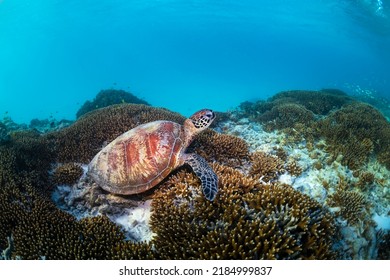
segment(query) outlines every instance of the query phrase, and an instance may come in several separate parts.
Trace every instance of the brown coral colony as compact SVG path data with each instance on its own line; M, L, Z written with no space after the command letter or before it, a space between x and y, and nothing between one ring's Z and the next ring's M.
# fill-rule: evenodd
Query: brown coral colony
M97 185L82 174L95 155L121 134L145 123L162 120L183 124L186 118L181 115L162 108L156 108L124 91L101 91L93 101L87 101L77 113L78 119L68 127L46 133L27 130L7 132L7 127L0 123L0 130L7 133L0 142L0 252L3 259L335 259L351 255L341 251L340 219L352 228L370 219L368 197L370 192L383 178L365 166L374 159L390 170L390 124L383 115L372 106L358 101L338 90L327 89L319 91L290 91L282 92L265 101L243 103L235 113L218 113L225 118L195 137L186 152L197 154L203 158L218 177L218 193L211 202L202 195L202 180L184 164L168 175L150 193L119 197L125 200L135 199L137 204L152 199L149 227L153 234L150 240L143 242L130 241L125 228L113 222L110 216L103 213L94 216L85 211L83 218L73 216L54 202L55 189L64 188L69 194L84 184ZM313 166L308 167L318 174L333 165L350 169L351 178L340 177L337 182L329 178L321 178L320 183L328 197L320 202L279 179L284 175L292 180L302 178L307 167L284 146L280 143L266 151L251 148L248 140L229 134L221 133L224 123L237 121L237 115L249 118L249 125L258 124L268 133L276 132L288 135L282 140L285 145L298 143L306 148ZM378 257L388 258L389 233L382 233L378 239ZM101 188L97 196L109 202L109 194ZM330 192L336 183L335 192Z

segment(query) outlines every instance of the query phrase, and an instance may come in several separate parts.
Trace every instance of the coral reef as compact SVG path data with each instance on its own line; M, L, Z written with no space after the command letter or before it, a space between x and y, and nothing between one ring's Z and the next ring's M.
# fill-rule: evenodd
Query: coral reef
M276 156L270 155L265 153L261 151L256 151L258 152L253 153L251 157L252 164L248 175L260 177L262 181L267 182L274 180L281 174L285 172L284 162Z
M38 191L36 187L26 181L19 183L16 177L14 182L2 181L0 185L0 251L7 252L7 258L28 259L99 259L148 258L152 253L149 246L145 244L135 244L125 240L122 230L103 216L95 218L88 218L77 221L75 217L58 209L47 194ZM129 248L129 251L121 252L120 248ZM8 244L12 238L12 247Z
M375 177L373 173L369 172L363 172L363 173L359 175L359 180L357 184L358 187L363 191L367 190L370 186L372 186L375 181Z
M222 164L233 167L238 167L242 165L245 161L249 160L250 155L247 143L242 139L238 137L232 135L222 134L216 132L210 129L197 136L197 137L189 149L190 151L192 150L210 162L216 161Z
M324 119L319 121L317 129L319 135L325 138L327 145L327 151L331 153L336 158L339 154L343 154L342 164L346 165L352 169L357 169L367 162L370 155L375 152L379 160L388 167L390 167L390 161L386 156L390 149L390 125L379 111L369 105L355 102L339 110L332 113Z
M61 120L57 120L51 117L52 118L46 119L32 119L30 122L29 129L38 131L41 133L46 133L52 131L57 131L69 126L74 122L72 121L63 119Z
M342 154L341 163L354 170L358 169L367 162L370 156L376 156L379 162L390 168L390 124L382 114L372 106L357 101L338 90L330 89L325 89L320 91L288 91L277 94L267 101L259 101L255 103L244 103L240 105L241 115L246 114L253 120L262 123L266 131L278 130L289 135L288 142L297 142L306 141L307 145L313 147L315 143L322 139L326 141L325 148L332 156L328 162L334 161Z
M199 135L189 148L189 152L195 152L206 158L219 177L219 191L214 202L206 201L201 192L200 181L188 167L182 167L172 173L152 191L135 196L115 196L103 191L82 175L84 166L102 147L127 130L146 122L163 119L183 123L185 117L169 111L140 104L120 104L94 110L85 114L70 126L45 121L33 120L29 127L18 125L9 120L0 123L0 134L6 135L0 145L0 259L332 259L336 258L351 259L388 259L388 233L375 228L387 223L390 173L384 166L390 167L390 126L384 117L371 106L354 101L338 90L327 89L320 91L292 91L280 93L267 101L241 104L241 112L246 111L245 119L238 113L218 114L221 122L216 125L216 131L210 129ZM107 102L108 94L100 104Z
M0 120L0 144L9 140L9 137L7 128L5 124L3 124Z
M9 142L0 147L0 250L6 258L37 259L58 259L115 258L138 258L145 251L144 259L150 253L146 244L133 244L124 240L124 235L119 227L108 221L93 221L99 225L100 231L90 229L88 222L84 220L76 221L75 217L58 209L51 199L51 183L49 171L55 159L55 155L46 139L34 131L18 131L11 133ZM98 238L105 239L105 245L97 244L93 240ZM133 251L121 252L116 248L133 248ZM100 246L99 249L106 249L100 252L92 246Z
M153 211L151 221L152 229L157 234L152 242L158 256L164 259L322 259L335 258L336 254L332 250L332 240L335 230L331 216L315 201L286 185L270 185L260 184L254 177L246 177L236 170L229 167L213 164L214 169L220 178L219 194L213 203L208 202L201 196L199 180L193 174L182 171L171 177L157 193L152 203Z
M25 181L31 182L43 192L48 190L49 175L48 172L55 157L50 143L43 138L40 134L35 131L12 131L10 134L10 139L7 143L0 147L0 174L6 184L15 180L16 182Z
M293 176L299 177L302 173L302 169L295 160L288 160L288 162L286 164L286 171Z
M256 119L260 121L265 124L266 130L271 131L277 129L291 128L298 124L302 125L306 127L311 125L314 120L314 114L303 106L299 104L289 103L278 103L273 106L271 110L265 112Z
M356 225L360 221L365 219L365 215L367 215L367 211L368 205L366 200L364 196L358 192L350 191L337 191L337 192L329 196L327 202L330 207L339 207L339 212L338 210L339 215L345 219L351 225Z
M80 178L83 174L83 170L81 166L81 165L74 163L64 163L66 164L59 165L55 170L52 177L54 185L61 185L63 184L68 185L72 185L76 183Z
M24 212L18 220L18 224L14 229L12 233L14 240L14 248L12 256L25 259L102 259L147 258L151 251L149 247L145 244L136 244L126 241L122 230L105 216L87 218L76 221L75 217L59 210L52 202L36 197L34 202L29 212ZM121 252L120 248L128 248L133 250L131 251Z
M78 111L76 115L78 119L83 115L91 111L101 108L116 104L128 103L139 104L150 105L149 103L143 100L138 98L132 94L123 90L107 89L109 90L101 90L92 101L86 101Z
M280 125L283 125L280 120L285 119L291 123L299 121L306 122L303 118L303 116L309 116L312 120L313 114L318 115L327 115L330 111L338 109L353 101L353 99L341 91L332 89L325 89L320 91L312 91L298 90L284 91L277 94L265 101L258 101L254 103L248 102L244 102L240 104L240 110L245 112L254 119L259 118L260 121L270 121L273 119L279 118ZM287 116L294 117L290 121ZM295 106L291 106L283 107L287 105L297 105Z
M378 253L378 259L383 260L390 260L390 232L384 233L385 232L380 232L378 239L380 240L379 244Z
M311 91L297 90L287 91L281 92L273 96L269 101L276 103L292 103L299 104L303 106L308 110L315 114L324 115L328 114L331 110L338 109L342 107L352 101L353 99L343 92L339 90L335 89L324 89L319 91Z

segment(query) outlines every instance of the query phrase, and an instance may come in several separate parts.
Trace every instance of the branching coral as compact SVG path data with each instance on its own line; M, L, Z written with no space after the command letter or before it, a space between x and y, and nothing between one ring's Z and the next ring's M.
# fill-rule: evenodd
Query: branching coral
M83 170L81 166L79 164L73 163L66 163L62 165L59 165L55 170L53 176L53 183L57 185L63 185L61 184L71 185L76 183L80 178L83 174Z
M81 242L84 253L81 259L149 259L153 258L153 252L151 246L145 243L136 244L129 241L125 241L125 237L121 229L113 223L105 216L100 216L96 217L81 220L80 222L82 238Z
M345 105L352 101L353 99L343 92L339 90L327 89L319 91L311 91L297 90L287 91L281 92L273 96L269 101L276 102L289 102L299 104L305 107L306 109L311 111L315 114L326 115L332 110L340 108Z
M338 212L340 216L347 220L350 225L356 225L360 221L365 219L367 214L366 210L368 203L363 195L357 192L353 191L344 191L340 190L333 194L328 197L327 202L330 207L340 207Z
M388 138L390 135L390 125L378 110L366 104L360 103L353 103L331 114L326 118L318 122L317 130L320 137L324 137L328 146L327 151L331 153L336 158L339 154L343 155L342 163L348 166L352 169L356 169L362 166L368 159L368 158L374 151L379 159L386 164L387 160L381 157L390 150L390 141Z
M101 90L96 96L93 101L86 101L76 114L78 118L87 113L94 110L116 104L128 103L139 104L150 105L145 101L138 98L132 94L123 90L118 90L111 89L107 90Z
M274 180L281 174L285 171L284 163L281 159L276 156L270 155L265 153L261 151L257 151L251 155L251 159L252 165L248 173L252 176L257 176L263 180L263 181L268 182Z
M0 224L8 231L0 235L12 236L14 242L11 257L25 259L118 259L125 258L129 259L146 258L151 258L153 252L147 244L135 244L125 240L125 236L120 228L104 216L82 219L78 221L73 216L58 209L49 198L42 197L32 186L27 186L23 192L18 189L2 191L0 195L2 199L0 205ZM4 250L7 244L1 239L0 248ZM129 250L124 252L120 251L121 248Z
M158 256L164 259L306 259L314 258L319 259L333 258L335 255L331 248L334 229L332 218L318 203L287 185L262 185L254 177L246 177L236 170L216 164L212 165L220 179L219 192L214 202L207 202L200 193L200 182L193 174L182 171L171 177L156 194L152 204L153 212L151 219L152 229L157 235L152 242Z
M311 91L297 90L280 92L266 101L258 101L254 103L245 102L240 105L241 112L244 112L252 118L264 122L264 121L269 122L273 120L278 123L278 126L274 126L274 128L282 127L285 128L297 123L307 123L308 121L313 119L313 114L318 115L326 115L332 110L338 109L353 101L353 99L342 92L337 90L327 90L315 91ZM282 120L287 120L289 124L283 124ZM303 116L310 117L308 120L304 120Z
M271 110L266 112L259 117L258 120L265 124L265 128L268 130L282 129L287 128L291 128L298 124L301 124L307 127L314 121L314 114L303 106L298 104L290 103L283 103L279 104L276 104Z
M0 146L0 253L7 249L7 257L27 259L53 259L120 258L138 258L145 252L144 258L148 257L147 250L148 246L144 244L134 244L124 240L124 235L117 226L103 218L94 220L99 230L95 229L85 220L78 221L72 216L58 209L51 200L50 191L49 171L54 160L53 153L45 138L33 132L19 132L11 135L11 140L5 145ZM119 252L116 248L125 248L134 249L133 251ZM92 240L105 240L98 245ZM12 247L8 246L11 236L13 240ZM103 251L95 250L95 246L100 246ZM118 242L120 234L123 238Z
M238 137L231 135L217 133L212 130L208 130L197 136L194 142L191 146L189 150L193 150L200 155L210 162L216 161L225 165L233 167L237 167L242 165L245 160L246 162L249 158L249 151L248 144L242 139Z
M325 89L321 91L289 91L278 93L266 102L248 103L242 104L241 109L252 119L263 123L266 130L282 130L289 135L288 140L294 142L305 140L311 146L317 141L323 138L326 142L326 151L331 154L334 161L341 153L342 157L341 163L355 170L359 168L366 163L371 155L375 155L379 162L390 168L390 125L381 113L370 105L356 101L341 91L330 89Z
M373 173L367 172L362 172L364 173L360 174L358 183L357 184L360 189L364 191L365 190L375 182L375 177Z
M286 166L286 170L290 175L298 177L299 176L302 174L302 169L295 160L291 160L291 159L287 162Z

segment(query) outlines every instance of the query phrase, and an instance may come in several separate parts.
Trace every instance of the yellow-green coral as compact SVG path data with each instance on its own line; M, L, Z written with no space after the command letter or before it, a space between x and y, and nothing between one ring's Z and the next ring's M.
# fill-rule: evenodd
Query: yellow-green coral
M193 174L182 171L170 178L156 194L152 203L153 211L151 218L151 224L156 236L152 242L158 256L164 259L323 259L334 258L335 254L332 250L332 237L335 231L332 218L318 203L287 185L262 185L252 177L247 177L233 169L215 164L213 166L220 179L219 192L214 202L208 202L202 197L200 189L200 182Z

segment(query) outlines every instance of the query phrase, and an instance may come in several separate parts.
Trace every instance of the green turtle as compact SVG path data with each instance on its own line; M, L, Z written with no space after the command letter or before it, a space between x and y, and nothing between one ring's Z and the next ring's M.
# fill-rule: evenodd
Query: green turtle
M201 179L202 191L204 195L208 200L213 201L218 191L218 178L204 158L194 153L184 153L197 134L209 127L215 117L214 111L207 109L203 109L193 114L190 118L186 119L183 125L169 121L155 121L140 125L126 132L119 136L105 147L93 158L88 167L88 174L100 187L109 192L116 194L121 194L125 195L142 193L155 186L171 173L171 171L184 164L190 165L195 174Z

